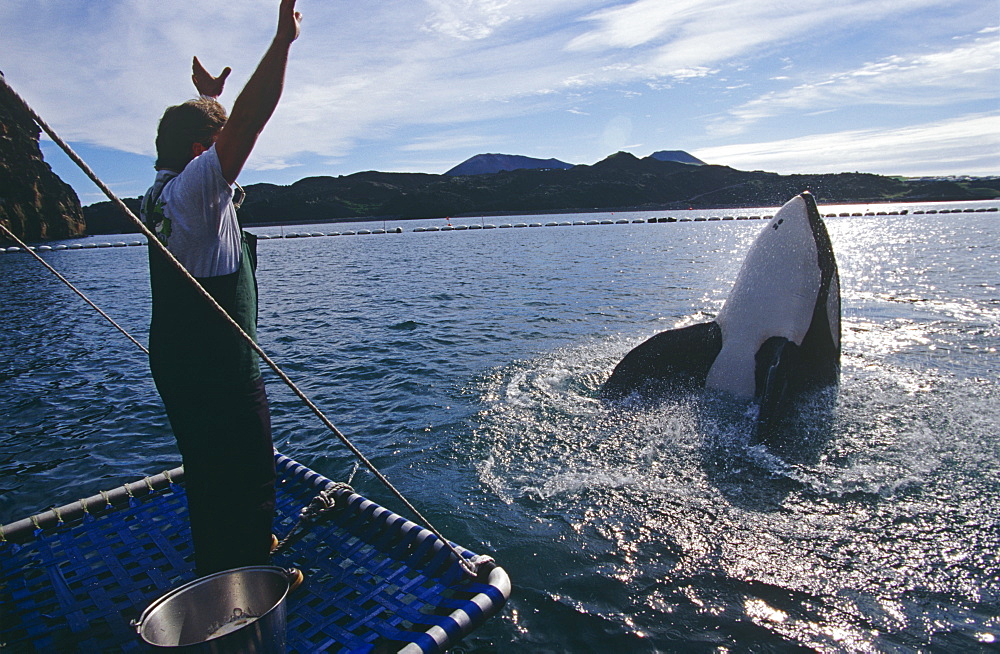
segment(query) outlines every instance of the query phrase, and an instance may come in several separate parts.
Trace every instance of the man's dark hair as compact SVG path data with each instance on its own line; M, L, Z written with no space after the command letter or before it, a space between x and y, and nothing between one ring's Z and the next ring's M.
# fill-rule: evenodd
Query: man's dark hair
M155 168L160 169L164 168L180 172L192 160L191 146L195 143L200 143L208 147L227 120L227 115L223 106L214 99L202 98L167 108L160 121L156 138L157 158Z

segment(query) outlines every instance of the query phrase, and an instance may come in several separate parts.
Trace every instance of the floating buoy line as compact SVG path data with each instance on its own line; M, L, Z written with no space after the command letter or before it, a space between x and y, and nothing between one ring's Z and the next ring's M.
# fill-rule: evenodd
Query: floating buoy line
M771 220L772 215L763 214L759 215L731 215L684 217L669 216L631 219L616 219L534 222L503 223L498 225L489 223L437 226L420 226L409 230L415 233L425 233L525 228L668 223ZM902 216L913 215L957 214L996 212L1000 211L1000 207L980 208L954 208L902 210L826 213L823 218ZM116 248L146 246L146 242L131 240L110 242L95 242L31 246L20 243L16 246L0 247L0 253L15 253L27 250L38 252ZM336 231L290 232L286 234L256 234L258 240L274 240L364 235L401 234L405 231L403 227Z

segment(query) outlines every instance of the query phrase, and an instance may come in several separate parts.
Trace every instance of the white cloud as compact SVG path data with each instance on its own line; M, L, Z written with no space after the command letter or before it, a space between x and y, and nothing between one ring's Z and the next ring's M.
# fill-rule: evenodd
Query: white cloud
M293 46L287 94L263 139L283 159L302 151L338 155L353 144L401 125L466 122L529 113L559 100L539 92L588 89L665 77L695 79L713 73L704 63L739 54L746 45L732 30L757 34L759 25L740 23L744 15L767 16L776 12L773 3L735 0L720 5L703 0L684 0L680 4L643 0L594 13L598 0L553 0L542 4L525 0L427 0L426 4L395 1L368 6L363 17L323 4L304 7L303 37ZM255 66L270 37L275 13L273 0L152 3L135 0L100 5L10 0L0 8L0 22L13 28L4 36L16 56L7 71L13 84L23 83L38 107L68 138L135 153L151 154L154 129L163 108L192 95L188 79L189 56L197 53L212 71L232 65L229 101ZM583 47L579 44L652 47L625 58L603 47Z
M704 161L726 165L741 169L764 170L783 173L867 172L892 175L1000 175L1000 114L974 114L936 122L891 129L850 130L775 141L729 145L695 150L693 154Z
M493 34L495 30L514 19L510 12L512 4L511 0L425 0L432 12L425 25L425 29L463 40L475 40L487 38Z
M184 3L154 3L132 0L110 3L68 3L46 0L5 2L0 8L0 22L4 27L5 51L15 53L11 61L2 64L7 77L64 138L134 153L149 153L158 119L167 104L175 104L195 95L190 83L191 56L198 54L213 71L230 64L245 81L269 39L276 20L276 4L263 0L254 0L232 4L218 0ZM219 25L240 33L247 41L216 38ZM261 42L260 52L247 52L246 42Z
M649 77L670 77L681 71L711 68L719 63L758 54L762 47L795 42L812 35L847 25L876 22L887 17L898 18L902 13L936 4L934 0L902 0L874 3L869 0L845 0L835 3L824 0L799 0L792 11L786 0L675 0L669 3L658 0L636 0L629 3L594 12L584 19L594 27L571 41L566 48L571 51L592 52L626 49L636 50L634 69Z
M260 155L255 161L254 169L258 171L270 171L283 170L300 166L300 164L283 159L264 155Z
M712 3L705 0L678 0L668 3L657 0L639 0L625 5L603 9L586 17L586 21L596 24L595 28L571 41L566 48L570 50L599 50L615 48L633 48L662 38L684 24L700 22L711 9Z
M755 122L794 111L801 112L862 105L913 105L917 106L952 105L964 102L997 98L1000 79L1000 40L991 35L946 49L919 55L896 55L847 71L834 74L820 81L800 84L786 91L769 93L730 110L725 118L719 119L712 128L713 134L738 134Z
M482 147L491 143L492 139L474 134L458 133L450 133L436 136L418 138L407 144L403 145L399 149L405 152L422 152L443 151L461 149L473 149Z
M826 0L802 0L791 13L786 0L545 0L386 0L349 11L339 3L299 2L304 15L302 37L293 47L285 93L247 168L272 170L306 161L336 160L349 169L371 144L385 152L399 144L413 152L478 146L480 136L491 131L502 141L509 127L483 128L491 122L537 118L591 116L593 126L631 110L619 104L622 93L643 92L644 112L659 99L679 118L673 132L694 131L672 107L687 102L685 93L738 63L750 69L755 54L765 47L778 52L813 38L818 29L847 30L862 24L878 37L878 20L941 4L941 0L848 0L829 7ZM211 71L229 65L234 69L224 100L229 107L270 41L274 28L277 0L175 0L169 3L123 0L112 3L67 3L60 0L4 0L0 5L5 60L0 63L8 79L63 136L71 141L151 156L156 126L164 107L191 97L190 57L196 53ZM903 64L886 59L829 85L845 90L903 74L888 69ZM651 138L639 116L633 116L633 135L612 128L603 139L624 144ZM924 68L940 71L942 91L960 53L950 61L925 61ZM582 148L579 144L525 141L535 152ZM731 122L752 121L760 108L751 102L733 112ZM775 106L784 112L793 100L775 95ZM975 0L944 0L944 5L973 6ZM444 136L415 138L438 129ZM969 81L962 89L970 95L976 85ZM594 143L601 140L600 127L595 127ZM726 112L725 105L704 111Z

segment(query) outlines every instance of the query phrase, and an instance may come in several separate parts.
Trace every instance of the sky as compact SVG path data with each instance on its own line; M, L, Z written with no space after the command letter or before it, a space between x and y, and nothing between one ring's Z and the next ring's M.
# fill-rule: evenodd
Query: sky
M995 0L387 0L363 3L328 0L298 0L303 30L292 47L283 98L238 181L289 184L306 177L372 171L441 173L479 153L505 153L590 165L620 150L642 157L661 150L685 150L708 163L788 174L854 172L909 176L1000 175L1000 4ZM90 0L4 0L0 5L0 68L9 83L121 198L141 195L152 182L156 126L164 108L195 96L189 70L195 54L212 73L233 67L222 101L229 109L274 35L278 0ZM105 198L50 141L42 140L44 158L77 192L85 206Z

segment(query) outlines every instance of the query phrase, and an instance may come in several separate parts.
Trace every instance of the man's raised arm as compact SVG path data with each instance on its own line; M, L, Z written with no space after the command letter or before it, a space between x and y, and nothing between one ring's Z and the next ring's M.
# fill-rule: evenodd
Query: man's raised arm
M281 96L290 46L299 34L301 15L294 10L295 0L281 0L276 34L269 48L234 103L231 115L223 127L215 144L224 177L231 185L235 181L248 158L261 132L273 113Z

